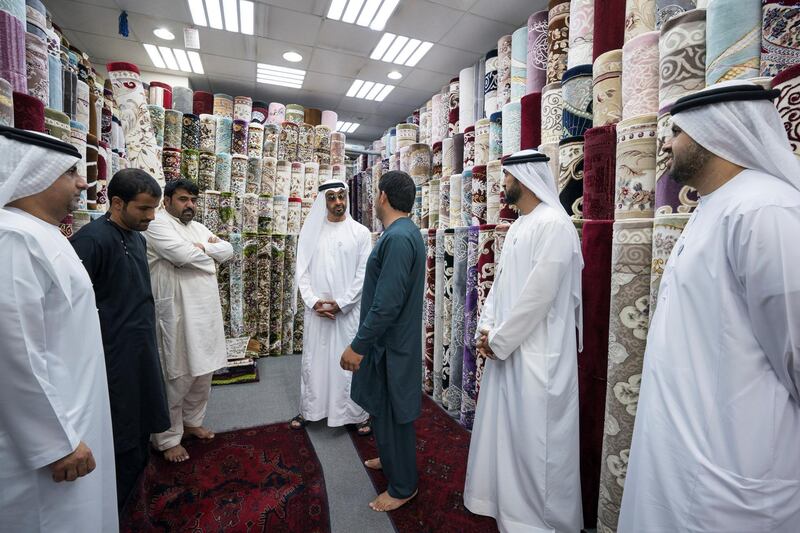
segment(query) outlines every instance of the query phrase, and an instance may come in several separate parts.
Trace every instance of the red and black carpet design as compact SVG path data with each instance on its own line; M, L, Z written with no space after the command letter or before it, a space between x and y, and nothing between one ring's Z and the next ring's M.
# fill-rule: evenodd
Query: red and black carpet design
M419 472L419 494L409 503L397 510L388 513L398 533L497 533L496 521L492 518L474 515L463 506L463 494L470 439L470 434L424 393L421 414L415 423L417 438L417 464ZM374 437L359 437L354 429L350 435L362 460L378 457ZM366 469L378 493L385 491L388 483L382 472ZM369 496L365 495L365 501L358 504L367 505Z
M272 425L217 434L212 441L190 440L183 443L191 457L187 462L175 464L166 462L160 454L154 454L121 518L121 529L124 533L145 532L190 532L194 533L255 532L330 533L329 509L322 468L306 431L288 431L284 422Z

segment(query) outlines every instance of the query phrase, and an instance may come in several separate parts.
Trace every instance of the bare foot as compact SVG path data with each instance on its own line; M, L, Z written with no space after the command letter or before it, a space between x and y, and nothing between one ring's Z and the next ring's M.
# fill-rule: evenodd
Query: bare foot
M378 458L373 458L375 459L370 459L364 462L365 466L370 469L377 470L381 470L382 468L381 460Z
M168 461L174 463L184 462L189 459L189 455L185 448L179 444L174 447L168 449L164 451L164 458Z
M403 499L394 498L386 491L382 493L369 504L370 508L378 512L387 512L395 510L406 504L418 494L416 490L410 497Z
M215 435L213 432L201 426L197 427L184 426L184 433L195 437L201 439L213 439Z

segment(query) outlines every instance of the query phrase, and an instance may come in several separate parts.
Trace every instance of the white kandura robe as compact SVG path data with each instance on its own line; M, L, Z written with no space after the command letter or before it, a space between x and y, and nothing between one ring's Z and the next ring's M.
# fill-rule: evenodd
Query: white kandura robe
M225 262L233 256L232 246L227 241L207 242L213 233L200 223L193 221L185 225L162 208L144 233L148 247L148 256L157 322L157 335L163 371L168 381L183 376L201 376L225 367L227 363L226 342L216 272L216 263ZM202 243L206 252L200 250L192 243Z
M579 471L577 348L574 302L571 292L573 271L573 224L552 207L542 203L529 214L521 217L510 227L502 250L497 273L480 318L477 330L489 329L489 345L499 359L486 361L471 440L464 498L465 506L473 513L495 517L501 532L577 532L583 527Z
M0 326L0 531L114 532L118 530L114 453L105 360L95 295L87 272L70 244L57 227L16 209L0 209ZM82 441L90 448L97 465L94 471L72 482L55 483L48 465L70 454Z
M800 321L800 192L783 181L758 171L746 170L712 193L701 198L696 210L672 251L661 280L658 305L650 326L638 407L618 529L622 533L659 532L800 532Z
M326 219L319 236L317 248L304 275L300 277L298 287L306 307L305 314L301 378L301 414L306 420L315 421L327 418L328 426L333 427L366 421L368 414L349 397L352 372L340 368L340 357L356 334L359 324L361 296L367 260L371 251L371 235L367 228L348 217L345 221L334 223ZM334 320L318 316L312 306L321 299L336 301L341 310Z

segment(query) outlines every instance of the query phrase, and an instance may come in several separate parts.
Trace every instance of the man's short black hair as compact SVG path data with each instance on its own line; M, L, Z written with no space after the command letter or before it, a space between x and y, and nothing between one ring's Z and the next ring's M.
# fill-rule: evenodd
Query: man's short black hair
M156 198L160 198L162 193L161 188L155 179L148 173L140 169L129 168L118 171L112 178L108 186L107 193L109 201L114 197L118 197L125 203L132 201L138 194L145 193Z
M190 195L199 196L199 187L193 181L182 178L181 179L173 180L166 184L164 190L164 196L171 199L176 190L181 189L185 189Z
M410 213L413 209L416 196L416 189L414 181L406 172L398 171L390 171L381 177L379 183L379 190L386 194L389 204L396 210L405 213Z

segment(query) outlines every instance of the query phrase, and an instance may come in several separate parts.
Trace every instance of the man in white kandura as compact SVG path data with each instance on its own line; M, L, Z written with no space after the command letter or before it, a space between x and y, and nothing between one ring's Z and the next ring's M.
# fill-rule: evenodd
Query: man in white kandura
M215 434L202 426L210 391L213 372L226 366L227 356L222 313L217 282L216 264L229 260L233 256L232 246L216 236L200 222L195 221L198 186L189 180L182 179L168 182L164 190L164 208L158 212L145 233L158 328L157 335L167 395L171 426L167 431L153 435L152 441L168 461L181 462L190 458L181 441L184 433L203 439L213 438Z
M618 531L632 533L656 531L797 532L800 528L800 272L800 163L791 150L782 122L771 100L777 94L744 81L725 82L678 100L672 109L674 139L664 147L672 155L671 178L696 188L701 200L674 248L664 270L656 309L650 325L638 406Z
M0 531L117 532L118 526L113 439L101 329L91 281L71 245L59 231L59 222L78 206L81 191L88 189L85 179L78 175L76 165L82 159L75 148L50 136L0 126L0 231L0 378Z
M570 218L560 204L554 178L549 170L548 157L534 150L523 150L504 161L504 186L506 200L518 208L520 216L509 229L500 257L496 275L479 320L477 338L478 351L487 357L470 445L464 500L466 507L473 513L495 517L501 532L579 532L582 526L582 515L579 470L579 435L577 353L581 331L581 272L583 265L578 235Z
M298 245L296 283L306 307L301 376L301 399L300 414L291 421L290 426L297 430L310 421L316 421L326 418L329 428L349 424L359 424L358 432L363 435L369 434L368 414L349 397L352 372L341 369L339 362L342 353L358 330L362 289L367 261L371 250L371 234L366 227L353 220L347 209L348 191L346 184L338 180L330 180L319 186L319 192L300 233Z

